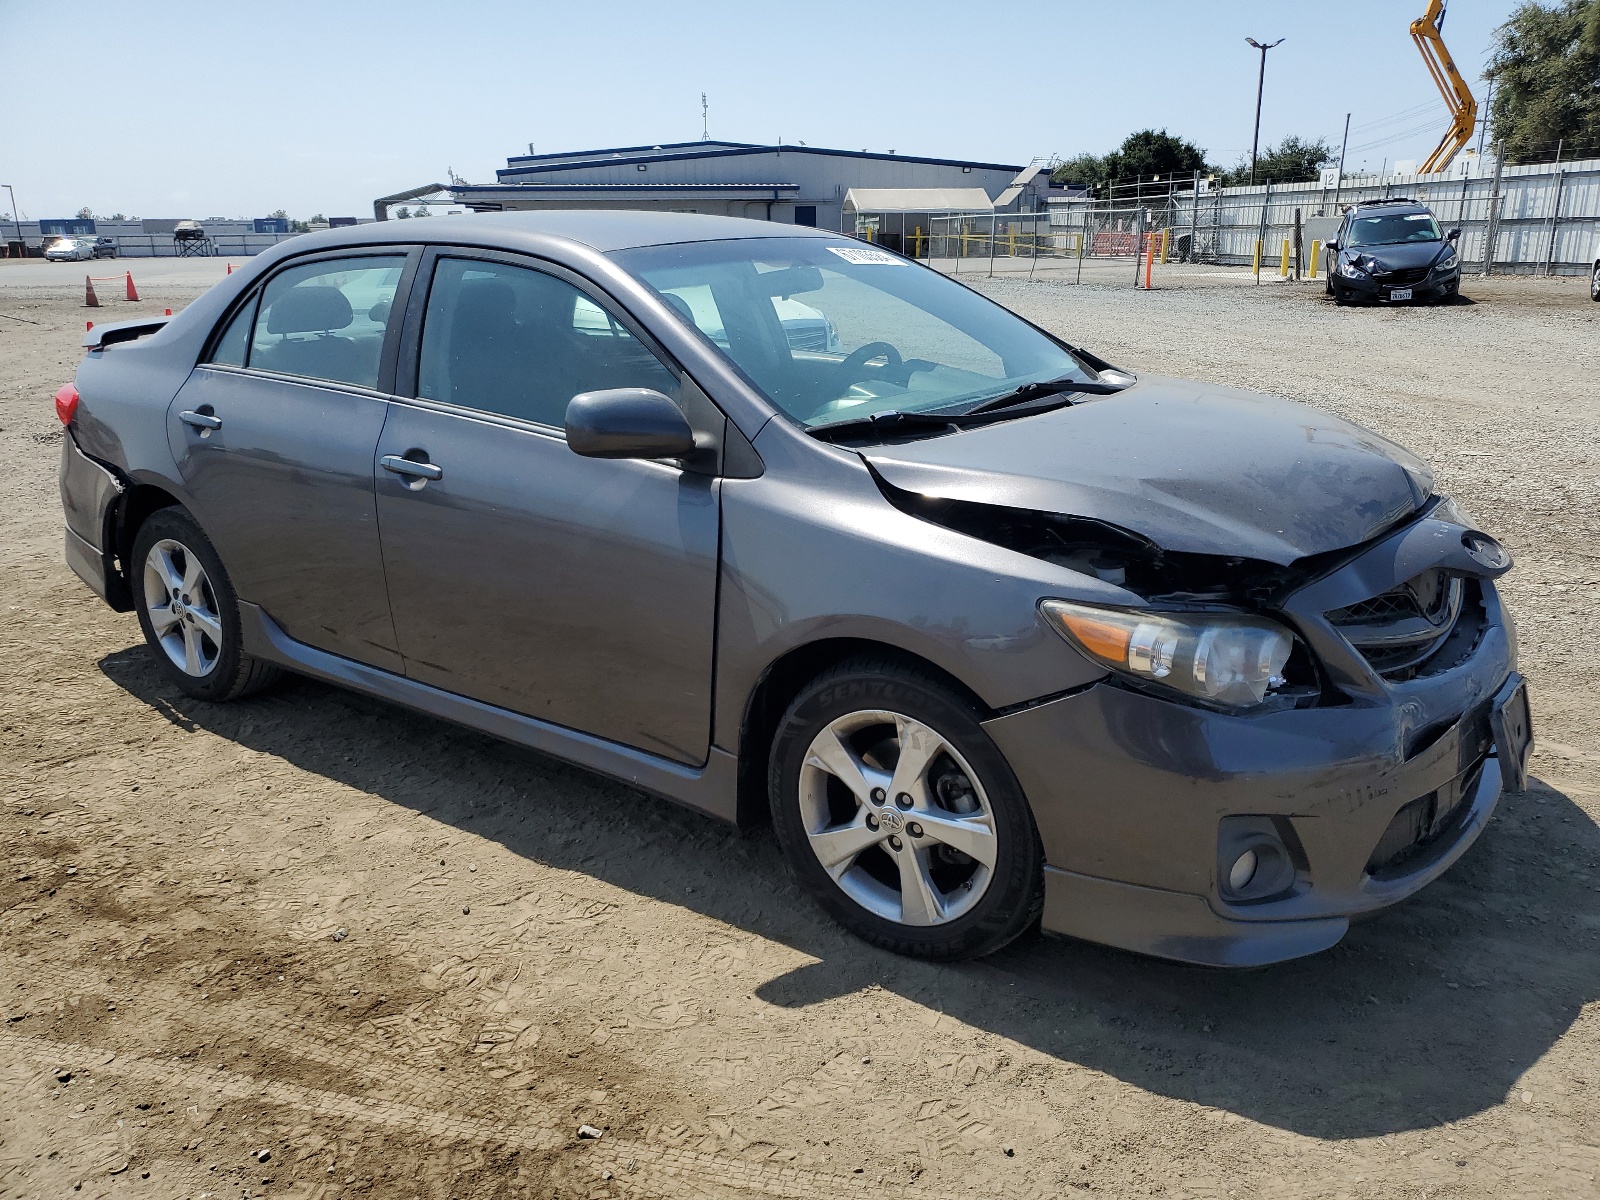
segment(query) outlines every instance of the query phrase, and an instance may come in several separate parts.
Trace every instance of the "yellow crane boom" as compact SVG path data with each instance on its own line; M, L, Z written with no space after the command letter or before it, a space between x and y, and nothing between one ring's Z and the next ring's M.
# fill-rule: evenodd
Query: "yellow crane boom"
M1457 153L1469 143L1475 131L1477 116L1477 103L1469 87L1457 69L1443 41L1441 32L1447 0L1430 0L1425 14L1411 23L1410 33L1451 113L1452 123L1438 145L1420 169L1421 174L1440 172L1448 168Z

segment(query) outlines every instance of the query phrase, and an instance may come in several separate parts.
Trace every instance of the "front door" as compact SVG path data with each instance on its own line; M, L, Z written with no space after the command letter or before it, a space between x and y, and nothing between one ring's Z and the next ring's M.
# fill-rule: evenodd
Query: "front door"
M423 316L414 400L395 400L378 446L378 515L395 627L408 676L437 687L683 762L699 764L708 753L719 529L717 480L665 462L587 459L570 452L562 435L566 402L578 392L613 387L649 387L677 398L680 377L618 318L569 280L500 258L441 256L436 262Z
M395 671L401 666L388 607L373 493L373 457L388 407L380 386L392 304L408 258L402 253L317 259L279 272L241 309L170 405L167 433L197 519L219 552L241 599L259 605L296 641Z

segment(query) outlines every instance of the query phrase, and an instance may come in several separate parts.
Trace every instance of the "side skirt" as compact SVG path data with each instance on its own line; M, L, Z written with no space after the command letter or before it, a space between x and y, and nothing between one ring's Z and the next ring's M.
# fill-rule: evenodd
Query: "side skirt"
M730 823L737 823L737 757L713 746L703 767L687 766L635 749L461 696L311 647L292 639L260 606L241 601L239 605L245 652L293 671L435 716L575 764Z

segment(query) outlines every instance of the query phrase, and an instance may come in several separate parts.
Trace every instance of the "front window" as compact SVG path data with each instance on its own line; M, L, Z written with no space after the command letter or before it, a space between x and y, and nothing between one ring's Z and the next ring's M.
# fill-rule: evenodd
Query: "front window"
M944 276L875 247L816 238L761 238L669 245L616 252L613 257L657 291L684 321L727 355L779 408L806 426L815 427L892 410L908 413L966 407L1013 391L1023 384L1063 379L1091 380L1094 376L1062 346L997 305Z
M1438 241L1442 236L1435 218L1430 213L1408 213L1352 218L1345 244L1351 247Z

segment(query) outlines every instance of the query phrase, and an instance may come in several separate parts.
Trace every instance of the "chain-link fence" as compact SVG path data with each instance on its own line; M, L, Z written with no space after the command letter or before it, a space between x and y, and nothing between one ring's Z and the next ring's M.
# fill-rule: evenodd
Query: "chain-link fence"
M1588 274L1600 250L1600 158L1570 163L1496 167L1491 173L1461 177L1346 178L1336 183L1213 189L1197 178L1106 189L1110 195L1051 204L1047 213L933 215L906 232L900 249L945 271L1080 281L1143 283L1147 268L1186 267L1189 276L1204 275L1194 267L1253 267L1270 276L1311 277L1327 269L1321 249L1336 233L1344 208L1361 201L1407 197L1430 206L1444 228L1461 230L1457 248L1468 273Z

